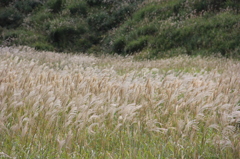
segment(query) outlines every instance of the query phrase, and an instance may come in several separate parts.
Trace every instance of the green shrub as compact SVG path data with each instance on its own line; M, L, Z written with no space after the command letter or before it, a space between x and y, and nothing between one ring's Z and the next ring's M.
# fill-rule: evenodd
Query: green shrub
M8 28L15 28L17 27L22 23L23 17L19 11L14 8L10 7L7 7L7 8L0 10L0 26Z
M89 25L93 30L100 31L106 31L112 28L114 24L114 22L113 18L109 16L107 12L103 11L92 15L88 17L87 21Z
M82 15L86 16L87 14L87 6L86 2L81 1L77 3L71 3L69 7L67 8L69 9L71 14L74 15Z
M146 17L150 17L150 15L156 13L158 9L160 9L159 5L158 7L154 2L153 4L151 4L147 6L142 8L135 13L133 14L133 18L135 21L139 21L144 19Z
M40 28L40 29L44 27L42 26L44 26L48 25L47 21L49 21L53 19L54 17L54 15L50 12L46 10L42 9L44 10L42 10L39 12L35 14L30 17L30 24L28 25L34 25L32 24L36 25L37 28L41 27Z
M96 55L101 53L101 51L100 53L101 49L99 45L92 45L91 48L88 49L87 52L92 54L96 54Z
M11 3L15 1L13 0L1 0L0 2L0 6L5 7L9 5Z
M103 0L85 0L89 6L97 6L103 3Z
M166 19L178 13L181 5L182 3L182 1L179 1L173 0L171 1L161 2L157 2L149 3L147 6L143 7L137 11L133 14L133 18L135 21L139 21L145 19L143 18L147 18L149 20L154 20L154 18L156 18L162 20Z
M15 29L8 29L4 30L2 35L0 37L3 41L7 41L9 45L13 44L18 45L28 45L32 46L32 44L38 42L42 42L46 43L47 42L46 37L38 33L31 31L27 30Z
M133 4L129 5L129 4L121 6L120 7L114 10L113 15L116 25L117 24L124 20L125 19L133 13L135 9L135 5Z
M141 27L137 28L136 28L138 36L139 35L155 35L153 34L157 33L158 30L154 24L150 25L145 25Z
M47 5L48 5L52 12L54 13L58 13L62 10L64 5L64 1L62 0L50 0Z
M13 30L4 30L0 37L2 37L0 38L4 40L11 39L15 39L19 37L19 31Z
M140 37L136 40L132 41L127 44L125 48L125 52L129 54L130 53L138 52L142 50L146 45L147 47L149 37L147 36L143 36L141 37Z
M227 0L225 4L225 8L229 7L235 10L236 10L237 14L239 13L240 9L240 1L238 0Z
M194 1L190 1L190 6L192 7L192 11L194 8L196 12L209 11L215 11L213 12L219 11L223 8L227 8L229 7L237 10L238 12L240 8L240 2L237 0L196 0Z
M43 4L39 1L33 0L26 0L24 1L17 1L14 3L14 7L18 9L21 13L27 14L31 12L36 8L42 5Z
M78 34L83 34L85 31L85 29L80 27L79 28L75 28L71 26L63 26L56 28L57 29L51 31L50 35L51 39L53 42L59 44L57 45L61 45L63 44L72 42L76 36L80 35Z
M36 50L49 51L54 51L54 47L51 45L47 43L39 42L37 42L31 45L31 46L35 48Z
M100 10L97 12L93 14L90 14L87 19L89 25L93 30L98 31L105 32L117 26L125 19L131 15L134 10L134 4L126 4L117 6L113 5L106 7L106 5L108 1L104 2L104 6L109 9ZM110 4L110 1L109 2Z
M120 54L124 52L124 49L126 45L125 38L123 37L121 37L117 39L113 42L113 46L112 50L115 54L116 53Z
M85 38L82 38L78 39L76 43L79 47L79 51L85 51L91 47L92 45L91 41L88 41L90 40Z
M0 36L1 34L4 30L5 29L0 26Z

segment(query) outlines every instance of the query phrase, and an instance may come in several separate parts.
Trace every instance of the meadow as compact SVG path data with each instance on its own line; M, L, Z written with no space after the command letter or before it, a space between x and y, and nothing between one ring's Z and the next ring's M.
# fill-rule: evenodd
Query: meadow
M1 47L0 52L0 158L106 158L112 159L123 158L130 159L161 158L196 158L205 159L209 158L222 159L226 158L231 159L240 158L240 64L239 60L216 57L191 57L184 55L163 59L138 61L131 56L126 57L111 55L102 55L98 57L82 54L61 54L50 52L39 52L27 47Z

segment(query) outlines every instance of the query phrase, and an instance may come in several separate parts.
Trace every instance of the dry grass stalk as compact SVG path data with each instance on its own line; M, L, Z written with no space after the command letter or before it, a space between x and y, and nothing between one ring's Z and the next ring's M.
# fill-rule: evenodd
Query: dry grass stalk
M56 150L62 153L75 154L80 145L80 149L90 147L86 140L89 136L109 134L113 136L124 135L136 137L145 133L151 136L159 135L168 145L175 144L180 146L174 148L173 157L192 155L191 157L202 156L195 150L185 150L181 149L190 146L197 148L200 143L204 151L208 149L204 145L212 145L213 150L224 150L233 157L240 157L239 151L240 145L239 141L240 137L238 128L240 119L240 73L240 62L228 59L204 58L198 57L192 58L184 56L168 59L141 62L133 61L132 57L125 58L119 57L110 57L98 58L81 55L71 55L46 52L37 52L28 48L1 48L0 53L0 137L6 137L9 141L1 139L1 143L10 145L1 151L12 156L21 152L8 142L15 142L28 148L23 150L26 157L35 151L39 152L49 144L56 147ZM114 152L107 152L108 156L114 157ZM103 142L101 146L108 146L108 142Z

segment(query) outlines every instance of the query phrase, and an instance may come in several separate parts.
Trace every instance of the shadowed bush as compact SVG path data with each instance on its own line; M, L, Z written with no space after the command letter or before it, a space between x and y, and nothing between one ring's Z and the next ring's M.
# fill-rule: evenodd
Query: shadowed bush
M1 0L0 2L0 6L5 7L12 3L13 2L15 1L13 0Z
M125 50L127 54L141 51L146 45L147 47L148 42L148 38L150 37L147 36L142 36L135 40L130 42L127 44Z
M25 0L23 1L16 1L14 5L14 7L18 9L21 13L28 14L34 10L36 8L42 5L43 4L39 1L33 0Z
M0 10L0 26L8 28L15 28L17 27L22 23L23 17L19 11L14 8L10 7Z
M51 31L50 35L51 39L55 45L59 47L59 48L63 48L71 46L75 43L75 41L79 36L85 32L85 28L81 27L77 28L75 28L71 26L62 26L60 27L55 29Z
M99 5L103 3L103 0L85 0L89 6L95 6Z
M125 44L126 46L125 38L123 37L119 37L121 38L116 39L113 44L113 49L112 49L114 53L116 53L120 54L124 52Z
M89 25L93 30L100 31L106 31L112 28L113 26L113 21L112 17L110 17L108 13L104 11L103 12L97 13L92 15L88 17L87 21Z
M49 5L49 7L53 13L58 13L63 9L63 5L64 1L62 0L52 0L50 1L49 1L47 5Z
M88 10L87 5L85 2L79 1L81 2L75 3L69 4L71 5L67 8L69 9L71 14L74 15L82 15L86 16L87 14L87 8Z

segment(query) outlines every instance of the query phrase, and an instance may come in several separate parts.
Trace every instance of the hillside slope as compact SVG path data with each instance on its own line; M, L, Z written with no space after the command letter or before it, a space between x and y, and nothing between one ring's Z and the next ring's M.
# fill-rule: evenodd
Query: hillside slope
M167 57L182 54L194 55L199 54L203 55L220 54L227 57L240 57L240 19L240 13L239 15L240 3L236 0L166 0L162 1L154 0L150 1L138 0L121 0L117 1L107 0L81 0L77 1L71 0L28 0L22 1L4 0L0 2L0 45L27 45L40 50L45 50L69 52L108 53L117 53L123 55L137 53L137 58L142 58Z

